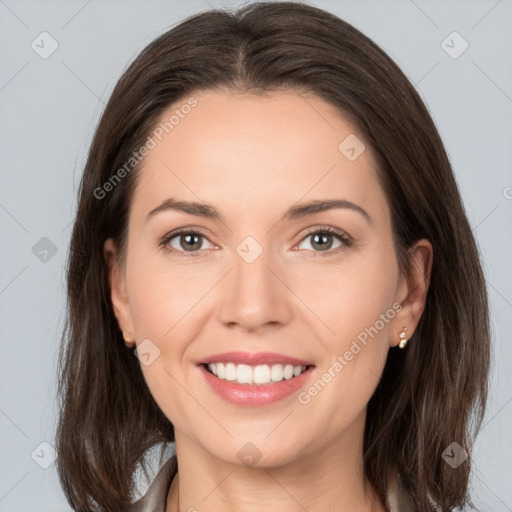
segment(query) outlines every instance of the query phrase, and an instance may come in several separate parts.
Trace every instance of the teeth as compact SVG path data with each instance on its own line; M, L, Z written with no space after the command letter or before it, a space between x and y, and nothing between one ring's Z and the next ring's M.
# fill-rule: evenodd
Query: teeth
M271 379L271 371L269 365L261 365L255 367L253 371L253 380L255 384L260 384L269 383Z
M253 383L253 371L251 366L243 364L240 364L237 366L236 381L243 384L249 384Z
M307 366L280 365L282 364L252 366L244 364L235 365L234 363L228 362L226 363L211 363L207 365L209 371L221 379L231 381L235 381L241 384L258 385L268 384L272 382L279 382L284 379L288 380L298 376L306 370Z
M225 379L231 381L232 381L236 380L237 376L237 370L236 366L232 363L227 363L225 366Z

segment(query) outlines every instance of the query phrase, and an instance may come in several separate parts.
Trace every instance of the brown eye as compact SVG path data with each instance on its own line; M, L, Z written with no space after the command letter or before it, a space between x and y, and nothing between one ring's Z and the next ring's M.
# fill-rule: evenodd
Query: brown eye
M200 250L206 248L203 243L208 240L202 233L195 231L184 231L170 233L163 238L160 245L164 247L164 249L170 252L174 252L186 256L195 256Z
M200 249L202 244L202 236L197 234L183 234L177 236L179 246L187 251L191 251Z
M306 247L307 250L312 251L314 257L318 253L326 253L320 256L326 256L334 254L351 245L351 240L349 236L343 232L335 228L329 227L325 228L318 228L306 234L301 243L302 244L309 239L311 240L310 245L311 248ZM334 246L336 240L338 240L338 244Z
M328 250L332 247L333 241L333 235L325 233L316 233L312 235L310 235L312 238L311 246L322 251Z
M322 252L327 251L333 248L334 239L338 239L339 243L338 245L334 247L335 249L343 245L343 238L332 233L326 230L318 230L311 233L307 234L304 240L311 239L310 245L313 250Z

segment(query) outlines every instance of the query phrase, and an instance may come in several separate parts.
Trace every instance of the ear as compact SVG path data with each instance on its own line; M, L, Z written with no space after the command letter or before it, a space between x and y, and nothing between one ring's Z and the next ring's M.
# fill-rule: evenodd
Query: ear
M127 346L133 345L135 341L134 331L132 317L128 298L125 275L117 254L117 249L112 239L110 238L104 242L104 257L108 266L109 279L111 298L113 308L119 327L123 334Z
M427 293L429 286L433 260L433 249L431 243L426 239L421 239L414 244L409 250L411 262L411 268L409 276L402 276L398 290L396 300L401 304L402 308L396 316L393 322L390 342L390 346L394 347L398 345L400 341L399 335L406 327L406 336L408 340L415 331L425 307Z

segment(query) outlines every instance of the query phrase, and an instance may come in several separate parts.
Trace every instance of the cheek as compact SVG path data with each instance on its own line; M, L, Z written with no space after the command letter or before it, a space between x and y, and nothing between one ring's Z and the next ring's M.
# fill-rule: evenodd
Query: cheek
M307 317L312 319L310 325L318 324L317 333L325 333L325 340L330 340L330 351L343 347L367 328L378 322L377 327L382 338L388 337L389 324L378 320L392 308L398 277L398 267L393 251L383 240L380 247L377 242L359 251L348 251L337 260L333 260L329 263L303 261L297 262L287 272L287 276L294 292L302 301L296 303L298 308L311 310ZM395 311L391 310L387 316L388 321L393 318Z
M195 266L190 264L181 266L172 263L160 255L152 255L147 252L141 252L133 251L132 255L131 272L128 284L130 300L130 306L135 330L139 337L148 337L162 342L171 338L176 338L175 334L183 325L190 324L190 319L196 310L200 310L200 300L216 282L215 275L208 275L195 271Z
M193 421L193 417L189 417L190 405L190 396L183 390L187 369L182 366L188 346L200 334L199 315L201 309L199 300L212 285L193 272L190 266L181 270L167 262L164 258L151 255L146 252L134 250L131 254L131 271L128 284L132 317L137 341L148 339L153 343L147 345L151 361L146 366L141 358L141 368L144 378L153 397L165 416L177 427L184 427Z
M397 282L398 270L392 247L384 241L377 240L362 250L349 249L339 257L333 258L317 256L314 260L296 256L281 266L273 264L274 270L289 287L293 294L269 273L269 277L277 287L281 288L282 300L289 300L289 307L297 310L298 317L306 320L314 333L326 339L332 339L335 349L341 340L350 340L374 324L391 307ZM135 330L138 335L157 340L176 338L175 334L187 326L199 326L207 308L212 305L211 301L224 295L212 289L218 285L223 286L218 280L225 274L226 269L221 262L214 263L201 258L194 261L176 262L176 256L167 259L160 254L153 255L134 246L128 266L130 303ZM382 334L387 336L388 324L384 325ZM188 332L189 340L193 333Z
M320 382L318 388L326 389L325 395L321 392L326 403L338 403L341 407L333 411L334 415L340 414L340 421L345 421L341 416L351 417L364 407L374 391L384 366L389 348L390 323L397 314L393 304L398 278L398 266L392 250L376 249L358 253L354 253L335 268L321 265L310 267L308 283L317 283L311 287L304 283L296 291L311 308L320 321L314 320L321 328L317 340L322 354L322 363L318 371Z

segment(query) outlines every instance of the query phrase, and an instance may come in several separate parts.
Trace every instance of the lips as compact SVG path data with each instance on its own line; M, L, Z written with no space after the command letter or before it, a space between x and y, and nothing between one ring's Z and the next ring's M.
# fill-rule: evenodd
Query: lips
M239 406L260 407L282 400L296 392L312 378L315 366L311 361L273 352L264 352L254 353L238 351L232 351L206 357L197 363L199 373L211 390L226 401ZM273 366L278 365L285 367L305 367L300 374L267 384L254 384L240 383L235 380L229 380L218 377L208 369L208 364L219 363L241 365L246 365L256 368L263 365Z
M218 363L231 362L237 364L244 364L252 366L268 364L268 365L277 364L297 366L315 366L311 361L300 359L282 354L269 352L252 353L246 352L236 351L234 352L227 352L206 357L197 363L199 365L206 365L210 363Z
M275 403L290 397L304 387L313 376L315 371L314 367L309 367L301 374L290 379L263 385L255 385L241 384L235 381L230 381L218 378L207 370L205 364L199 364L197 367L199 374L211 390L224 400L234 405L245 407L261 407Z

